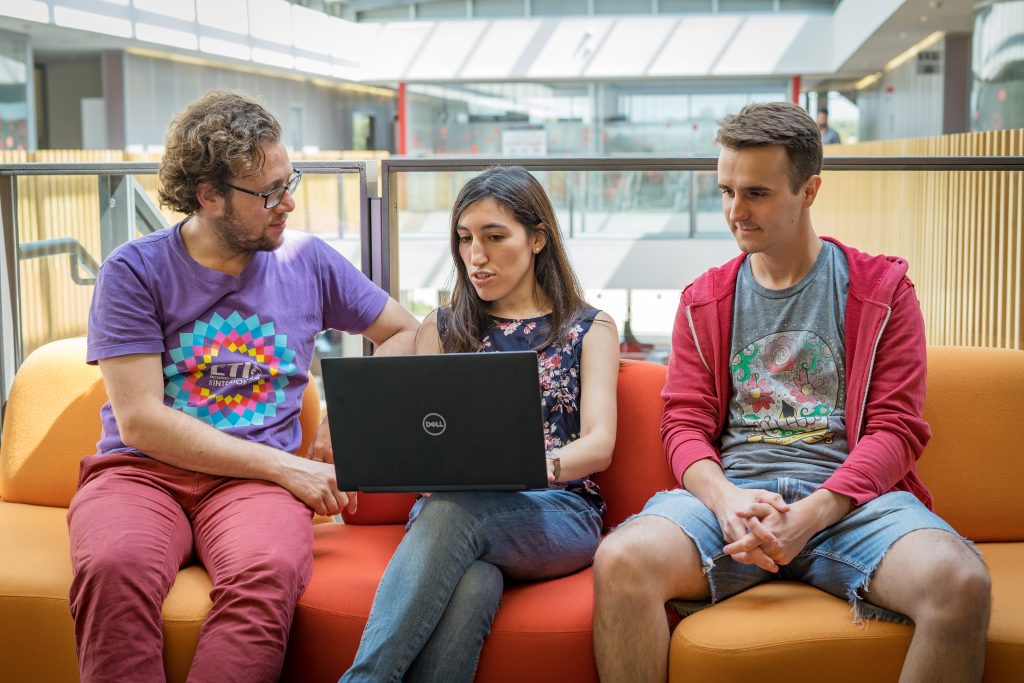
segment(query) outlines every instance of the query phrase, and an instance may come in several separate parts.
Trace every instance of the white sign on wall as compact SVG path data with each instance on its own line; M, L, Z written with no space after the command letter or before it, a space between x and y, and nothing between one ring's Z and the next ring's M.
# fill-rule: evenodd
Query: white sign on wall
M547 154L547 131L541 126L526 128L512 128L502 130L502 154L508 156L543 156Z

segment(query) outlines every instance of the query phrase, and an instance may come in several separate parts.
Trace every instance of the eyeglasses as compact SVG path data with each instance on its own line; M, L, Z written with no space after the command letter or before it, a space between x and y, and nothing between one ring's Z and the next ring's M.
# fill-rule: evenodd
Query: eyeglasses
M277 206L283 199L286 192L293 195L297 189L302 177L302 171L294 168L292 168L293 173L284 185L270 190L266 192L258 192L236 186L229 183L224 183L227 187L254 196L264 199L264 208L271 209Z

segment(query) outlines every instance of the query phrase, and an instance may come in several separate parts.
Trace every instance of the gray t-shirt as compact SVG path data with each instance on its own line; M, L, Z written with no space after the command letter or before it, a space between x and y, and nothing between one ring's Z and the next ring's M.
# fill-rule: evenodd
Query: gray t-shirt
M785 476L822 484L844 461L848 453L845 413L845 307L849 285L849 270L844 254L834 245L825 241L813 267L799 283L781 290L765 289L754 280L748 257L738 273L734 304L731 349L732 394L728 422L722 437L722 465L728 477L762 480Z

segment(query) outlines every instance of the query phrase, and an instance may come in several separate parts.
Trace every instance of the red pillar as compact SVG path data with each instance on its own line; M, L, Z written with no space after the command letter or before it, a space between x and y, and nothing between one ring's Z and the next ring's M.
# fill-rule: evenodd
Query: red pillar
M799 101L801 90L801 75L795 75L791 81L791 99L792 103L799 105Z
M406 134L407 126L407 113L406 82L400 82L398 86L397 103L397 146L399 155L407 155L407 150Z

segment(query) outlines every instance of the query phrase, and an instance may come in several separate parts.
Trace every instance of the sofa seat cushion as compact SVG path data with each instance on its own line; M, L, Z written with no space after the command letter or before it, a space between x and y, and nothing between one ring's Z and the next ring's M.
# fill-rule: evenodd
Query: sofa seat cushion
M404 533L404 525L324 525L314 528L314 568L311 582L299 602L292 630L283 680L314 683L336 681L352 662L381 576ZM552 581L507 584L500 607L482 653L477 675L477 681L587 682L597 680L592 647L592 572L588 569Z
M989 568L992 579L993 609L989 628L984 681L988 683L1018 681L1024 671L1024 579L1021 574L1024 569L1024 542L1011 543L993 543L977 544Z
M4 653L4 681L77 681L73 622L70 614L68 597L72 576L66 509L0 501L0 600L0 652ZM198 640L200 629L210 607L209 592L212 584L202 567L193 566L181 570L163 605L165 667L169 681L185 681Z
M870 621L861 626L853 624L849 604L813 587L797 583L779 581L762 584L685 618L674 631L670 652L670 680L765 681L792 679L795 666L805 675L814 671L829 671L828 680L836 682L864 682L864 665L870 661L871 680L896 680L912 633L910 626Z
M77 665L74 642L74 627L68 604L68 594L72 576L66 520L67 509L35 506L0 501L0 578L0 652L4 653L4 678L10 680L77 681Z
M868 620L862 625L853 624L849 603L804 584L780 581L762 584L684 619L673 633L670 655L670 680L769 681L792 680L795 666L804 672L827 671L829 680L839 683L860 683L865 680L864 667L870 665L872 680L896 682L913 633L912 626ZM989 632L985 678L986 683L1016 681L1024 666L1024 585L1019 579L1024 560L1024 543L979 544L992 574L994 607Z

